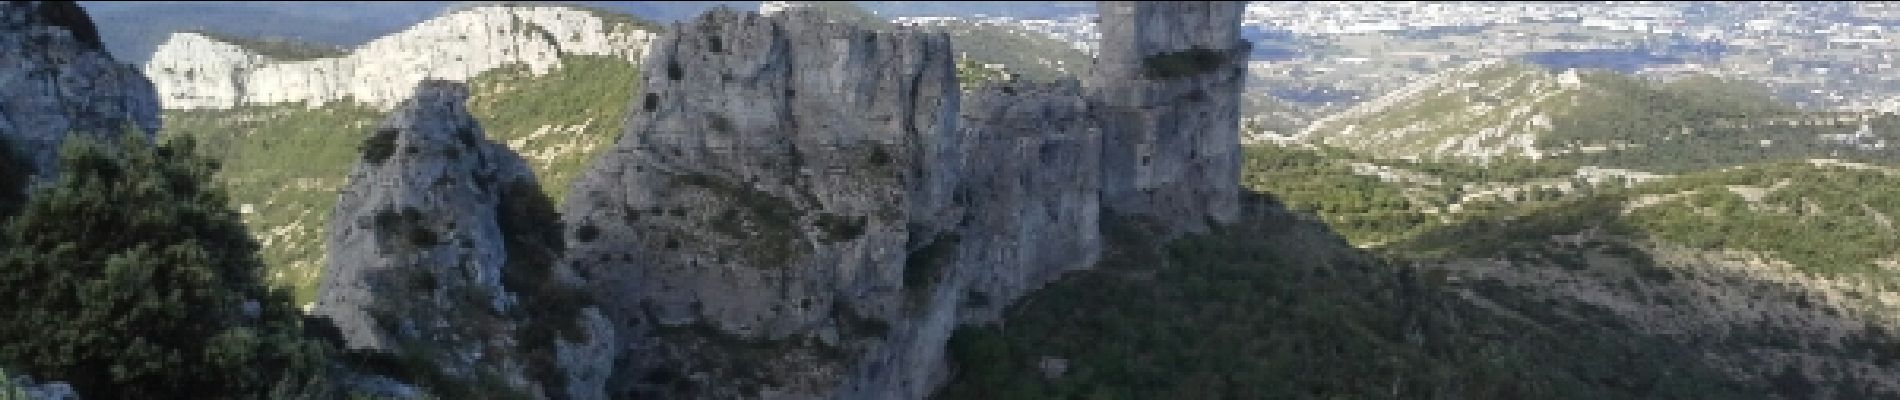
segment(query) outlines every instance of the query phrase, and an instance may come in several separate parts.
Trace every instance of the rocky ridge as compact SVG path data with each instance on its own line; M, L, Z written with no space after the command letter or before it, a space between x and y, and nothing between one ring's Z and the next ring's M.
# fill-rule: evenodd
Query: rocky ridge
M1549 150L1539 147L1538 137L1552 129L1552 117L1560 117L1585 95L1587 88L1574 69L1563 73L1555 73L1493 59L1477 62L1445 71L1339 113L1316 121L1294 136L1300 140L1373 152L1381 156L1426 159L1485 159L1514 156L1540 158Z
M0 137L14 142L13 146L42 174L53 165L58 150L70 132L109 137L131 130L149 137L159 128L158 103L151 84L136 69L119 63L102 48L96 28L78 5L67 2L16 1L0 4Z
M941 33L865 30L798 8L764 16L721 8L674 26L655 43L623 137L575 183L563 207L571 264L631 340L611 392L622 396L782 398L924 398L949 376L943 347L956 326L994 320L1008 302L1068 269L1089 267L1102 249L1097 217L1112 192L1123 200L1111 211L1190 221L1182 230L1229 219L1237 209L1237 176L1221 181L1222 170L1237 173L1239 68L1238 5L1113 4L1105 7L1128 11L1112 24L1143 24L1145 30L1120 29L1107 52L1102 62L1132 63L1089 84L1006 82L959 93L951 42ZM1146 177L1111 190L1111 157ZM1108 125L1133 121L1148 125L1107 136ZM1147 150L1148 167L1133 166L1136 148ZM1141 74L1142 63L1160 64L1154 74ZM1180 96L1195 97L1191 103L1159 104ZM1104 116L1102 103L1122 114Z
M552 262L560 252L559 238L526 226L556 219L525 163L512 150L483 138L483 131L465 109L467 87L447 81L422 81L413 97L402 104L366 141L364 158L352 173L333 214L327 246L329 257L314 314L328 317L340 330L348 348L390 352L426 360L449 376L469 381L488 375L501 376L510 387L537 392L560 391L566 398L602 398L604 370L610 366L615 331L593 310L577 310L578 304L551 304L563 286Z
M302 103L312 107L346 99L388 111L407 98L419 81L427 79L465 81L484 72L512 64L526 65L537 76L559 66L563 55L613 56L633 62L640 58L654 35L648 30L605 13L569 7L541 6L480 6L434 18L403 31L360 46L344 56L297 61L285 61L199 33L177 33L158 47L144 71L153 81L166 109L224 109L255 104Z

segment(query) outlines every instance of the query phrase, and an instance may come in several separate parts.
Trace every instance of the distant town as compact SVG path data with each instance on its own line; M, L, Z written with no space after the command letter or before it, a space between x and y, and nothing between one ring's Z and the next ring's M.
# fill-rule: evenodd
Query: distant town
M1605 68L1663 80L1698 74L1752 80L1796 107L1818 110L1900 112L1900 61L1900 3L1866 2L1457 2L1453 3L1291 1L1250 3L1244 18L1245 35L1255 44L1251 83L1271 90L1271 96L1323 115L1377 96L1444 69L1484 59L1505 58L1557 68ZM1092 54L1098 36L1091 13L1051 19L1029 19L981 15L962 17L899 17L897 22L930 25L959 20L1021 29L1048 35Z

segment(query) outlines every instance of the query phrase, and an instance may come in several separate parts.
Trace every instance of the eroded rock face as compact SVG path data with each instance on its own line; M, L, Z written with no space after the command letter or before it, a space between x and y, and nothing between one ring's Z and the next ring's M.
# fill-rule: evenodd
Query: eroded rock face
M1101 137L1079 83L1070 80L1047 84L1012 82L974 89L965 99L960 119L966 154L963 199L968 205L967 225L961 229L960 265L973 271L964 310L964 323L994 320L1010 302L1067 271L1092 266L1101 252L1101 234L1098 224L1101 183L1100 163Z
M255 104L302 103L314 106L334 101L348 100L388 110L406 99L418 82L427 79L465 81L485 71L512 64L525 64L533 74L542 74L560 65L560 56L569 54L614 56L637 62L654 34L627 23L611 20L593 11L564 7L528 6L482 6L432 19L403 31L370 42L341 57L306 60L280 60L197 33L177 33L159 46L144 69L153 79L167 109L222 109Z
M867 31L825 21L821 14L798 11L767 16L721 8L675 27L655 45L648 59L643 95L636 99L624 138L576 183L566 205L572 257L616 320L627 324L652 318L661 344L656 348L682 363L668 368L699 369L707 363L736 363L780 382L778 390L813 395L830 390L855 356L875 347L903 312L907 250L933 242L958 216L951 199L960 160L954 133L958 94L947 36ZM707 388L771 397L741 383L733 376L714 376ZM762 343L783 348L740 355L720 341Z
M9 1L0 4L0 137L14 142L14 147L42 173L55 165L58 150L69 133L114 137L129 130L151 137L159 127L158 104L151 85L136 69L118 63L103 49L94 26L83 10L73 2Z
M515 302L501 286L501 271L506 255L495 213L501 187L531 177L518 159L483 139L475 121L462 110L460 86L443 83L418 88L417 95L377 128L365 144L365 159L352 173L338 203L330 231L330 255L316 312L333 318L353 348L390 349L392 336L407 331L418 331L441 324L413 319L445 316L387 310L390 320L380 321L373 317L381 303L453 312L470 295L479 295L480 311L503 312ZM403 296L410 289L444 292ZM436 301L408 302L400 297L417 297Z
M1068 270L1089 267L1103 250L1098 220L1106 192L1118 193L1122 209L1159 218L1188 218L1182 229L1231 218L1237 213L1238 71L1230 54L1246 51L1237 38L1239 6L1150 5L1114 22L1171 25L1128 31L1127 52L1167 53L1203 42L1223 45L1209 52L1188 51L1186 68L1164 63L1161 78L1128 78L1123 86L1012 82L974 89L965 102L954 75L954 52L943 35L914 31L874 32L832 22L812 9L782 10L768 17L720 8L672 29L654 44L624 136L574 186L564 207L570 262L624 333L632 331L610 394L643 398L803 398L886 399L926 397L949 377L944 345L957 325L995 320L1008 303ZM1128 158L1137 147L1149 150L1150 165L1105 168L1109 158ZM1121 136L1108 148L1108 124ZM1195 28L1212 22L1234 25L1222 28ZM1125 112L1106 115L1101 104Z
M1102 249L1098 219L1100 137L1078 83L1073 80L1053 83L1007 82L976 88L966 94L959 114L957 139L963 160L954 201L963 214L951 230L910 251L906 259L906 312L892 326L882 344L865 353L828 397L843 399L890 399L925 398L950 378L945 347L956 326L997 320L1008 303L1071 270L1092 266Z
M314 313L330 318L341 331L349 348L387 351L433 361L446 375L473 380L486 373L504 377L511 386L563 391L578 398L602 398L597 365L611 363L615 338L611 326L574 304L550 303L560 287L558 227L545 238L530 227L536 222L551 225L557 219L522 160L504 146L487 140L464 106L468 90L460 83L424 80L413 95L370 135L364 146L364 160L354 169L336 206L327 244L328 261ZM536 353L555 354L552 361L535 361Z
M1244 86L1244 61L1250 45L1239 38L1239 21L1244 2L1147 2L1105 1L1099 3L1102 37L1100 54L1088 87L1103 129L1103 207L1114 213L1151 217L1180 231L1199 231L1209 221L1230 222L1238 215L1239 147L1238 131L1239 95Z

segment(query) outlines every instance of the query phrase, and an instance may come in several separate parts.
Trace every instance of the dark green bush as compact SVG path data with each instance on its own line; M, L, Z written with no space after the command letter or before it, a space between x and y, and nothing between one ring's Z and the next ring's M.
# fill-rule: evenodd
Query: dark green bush
M1195 47L1190 49L1153 55L1143 58L1142 65L1145 77L1152 79L1171 79L1201 74L1214 71L1227 61L1228 56L1223 52L1219 50Z
M853 240L863 235L866 217L847 217L827 213L819 215L815 223L820 230L825 233L827 240L836 241L842 241Z
M376 131L365 141L361 148L364 161L374 165L380 165L395 153L396 142L400 133L399 129L385 128Z
M264 285L257 246L219 187L211 182L216 163L199 156L189 138L156 146L130 135L119 145L102 145L85 136L74 136L62 150L59 180L33 194L17 215L0 225L0 305L0 363L38 379L71 382L84 398L263 398L280 382L309 382L319 379L327 365L328 345L304 338L300 315L285 292Z
M907 256L903 276L903 280L906 290L916 294L925 291L952 259L960 237L952 233L941 236L919 249L912 252Z

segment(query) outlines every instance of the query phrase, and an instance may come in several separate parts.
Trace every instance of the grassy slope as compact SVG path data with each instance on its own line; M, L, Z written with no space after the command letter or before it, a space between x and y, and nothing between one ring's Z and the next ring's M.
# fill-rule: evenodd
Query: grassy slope
M1467 241L1455 234L1442 238L1419 237L1435 229L1495 219L1499 226L1525 224L1509 219L1541 213L1550 214L1587 196L1631 212L1603 216L1625 222L1635 234L1697 249L1760 251L1790 262L1807 272L1860 274L1871 277L1883 276L1875 262L1896 260L1892 250L1900 247L1900 188L1900 170L1818 166L1798 161L1768 162L1697 172L1628 188L1592 187L1583 191L1461 204L1460 213L1447 213L1444 199L1462 193L1458 186L1506 186L1565 180L1565 163L1520 164L1486 168L1447 163L1439 164L1372 160L1337 150L1315 151L1267 146L1249 147L1242 180L1249 188L1274 193L1296 209L1312 211L1357 245L1443 239L1473 245L1510 243L1512 236L1490 241ZM1347 165L1354 162L1375 163L1440 178L1445 184L1385 183L1374 177L1355 175ZM1751 202L1743 195L1761 196Z
M1098 269L1074 273L1013 305L1003 325L959 330L951 344L958 372L939 399L1344 398L1624 398L1632 397L1743 398L1764 387L1728 378L1696 360L1694 351L1665 338L1634 335L1631 329L1590 304L1545 304L1501 290L1493 290L1529 312L1498 312L1458 298L1440 276L1428 276L1369 257L1345 244L1325 227L1271 207L1256 207L1242 222L1212 234L1190 237L1161 246L1129 232L1127 223L1111 224L1110 252ZM1046 358L1066 359L1068 370L1059 378L1045 378L1038 366Z
M1124 223L1109 224L1111 252L1097 269L1070 275L1014 305L1001 325L960 330L952 342L958 373L940 398L1766 398L1876 398L1899 393L1900 342L1893 334L1895 321L1866 299L1891 296L1880 289L1830 287L1875 275L1870 263L1900 245L1880 216L1900 211L1900 177L1877 171L1778 163L1699 173L1624 189L1605 187L1548 198L1495 202L1446 218L1410 223L1424 206L1407 200L1410 187L1353 175L1346 163L1367 160L1346 152L1255 148L1247 155L1246 182L1295 208L1315 211L1331 227L1266 206L1227 230L1156 246ZM1530 182L1558 174L1532 166L1489 170L1457 164L1386 163L1431 172L1449 183ZM1722 261L1719 247L1751 250L1795 262L1793 270L1759 269L1778 261ZM1701 190L1717 195L1680 197L1622 214L1632 199ZM1773 186L1753 209L1727 186ZM1046 378L1041 363L1058 358L1068 364L1062 377ZM1345 240L1388 243L1368 252L1354 250Z
M298 105L258 106L229 110L166 111L165 135L197 135L226 166L223 178L231 189L233 202L254 209L244 220L264 246L264 255L273 282L294 288L299 302L313 301L323 261L323 244L336 193L359 157L358 147L367 131L384 117L383 113L349 103L334 103L313 110ZM523 154L552 198L561 199L568 185L597 152L607 147L619 134L626 105L637 91L638 67L609 57L572 56L564 58L563 67L539 77L530 76L524 68L512 67L486 72L471 81L470 111L481 122L488 137Z
M1659 84L1604 71L1579 73L1576 87L1563 85L1557 74L1533 67L1506 64L1463 73L1448 73L1445 80L1415 96L1367 115L1334 121L1318 127L1313 140L1383 158L1409 157L1456 160L1462 152L1441 153L1442 145L1457 148L1486 130L1536 136L1535 148L1564 162L1665 172L1684 172L1752 162L1827 157L1867 161L1900 157L1897 149L1858 149L1825 140L1821 135L1855 133L1860 124L1787 126L1766 124L1771 119L1793 118L1810 120L1831 117L1823 114L1799 112L1773 101L1764 90L1743 83L1704 77ZM1900 117L1874 118L1867 126L1879 137L1900 142ZM1500 135L1473 142L1481 149L1507 148ZM1530 124L1538 114L1549 119L1546 125ZM1511 157L1523 157L1521 148L1505 152ZM1345 133L1346 126L1358 126L1352 134Z

